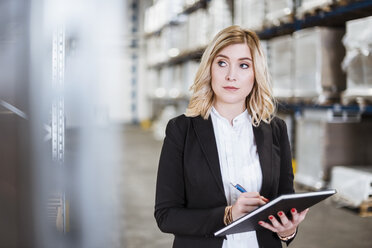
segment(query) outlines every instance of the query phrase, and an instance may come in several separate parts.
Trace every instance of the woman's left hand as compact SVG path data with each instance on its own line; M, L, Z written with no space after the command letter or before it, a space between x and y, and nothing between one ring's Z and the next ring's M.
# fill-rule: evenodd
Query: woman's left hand
M304 219L309 209L307 209L299 213L298 213L296 209L293 208L291 211L292 216L292 220L288 219L286 215L281 211L277 214L280 220L279 222L274 216L270 215L269 218L271 224L261 221L259 223L261 226L268 229L282 237L286 237L292 235L296 231L297 227Z

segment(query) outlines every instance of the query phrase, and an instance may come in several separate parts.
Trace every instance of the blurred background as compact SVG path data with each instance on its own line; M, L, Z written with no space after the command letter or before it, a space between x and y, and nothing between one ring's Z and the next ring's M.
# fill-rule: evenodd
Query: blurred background
M171 247L173 235L160 233L153 217L157 165L165 129L169 119L183 113L190 97L189 87L193 82L200 58L207 44L219 30L234 23L256 31L261 39L267 57L275 95L279 100L278 115L286 121L291 143L297 191L310 191L328 188L337 188L337 195L311 209L291 247L367 247L372 246L372 1L331 0L107 0L1 0L0 5L0 247L129 247Z

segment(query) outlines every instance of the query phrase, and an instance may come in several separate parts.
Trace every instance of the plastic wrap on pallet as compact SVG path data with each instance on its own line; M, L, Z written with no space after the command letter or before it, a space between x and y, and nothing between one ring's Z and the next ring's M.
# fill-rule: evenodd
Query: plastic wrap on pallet
M171 105L168 105L162 110L159 116L154 122L152 128L153 134L155 139L158 140L163 140L165 136L165 131L168 121L178 115L178 113L176 107Z
M209 17L207 11L204 9L200 9L190 14L188 24L188 32L187 30L188 38L184 40L188 41L188 44L187 49L192 50L205 46L207 44L209 40L208 33L208 27Z
M159 77L160 83L160 87L166 89L167 89L167 93L166 93L168 96L168 91L171 88L172 84L172 78L174 67L162 67L160 71L160 75Z
M345 50L341 41L345 31L341 28L315 27L294 32L293 36L294 40L294 95L298 98L311 99L318 98L318 102L321 103L329 99L338 98L340 94L346 87L345 73L341 70L341 63L345 54Z
M236 25L242 26L244 25L243 20L245 13L246 10L243 7L243 3L244 5L245 0L235 0L234 3L234 17L233 24Z
M346 32L343 38L343 43L348 50L351 50L355 49L360 50L362 54L367 55L371 53L372 49L372 16L364 18L358 19L346 22Z
M341 204L352 207L359 207L362 203L362 202L372 198L372 165L368 166L357 166L353 167L337 166L333 167L332 172L331 187L337 190L337 196L336 194L335 199Z
M243 0L241 4L240 11L242 11L242 19L241 19L243 28L247 28L255 31L259 31L263 30L265 17L266 9L265 5L265 1L259 0Z
M194 81L199 65L200 64L196 61L190 60L183 64L183 77L182 81L183 85L183 94L187 96L191 96L191 93L190 88Z
M166 24L172 21L176 21L178 17L178 14L182 11L183 7L183 0L158 0L155 4L145 10L144 31L148 33L156 31Z
M342 63L342 67L347 75L347 88L343 96L372 96L372 17L368 17L346 22L346 33L343 39L343 43L346 49L346 55Z
M291 17L294 11L294 4L293 0L266 0L267 10L265 17L267 23L271 25L280 25L280 22L288 22L292 20Z
M226 0L212 0L208 6L209 22L209 32L208 36L210 37L214 37L218 32L227 27L231 25L232 25L232 15L231 10Z
M329 112L317 110L305 110L302 117L296 119L296 135L295 148L297 164L297 171L295 177L296 182L300 183L309 187L319 189L327 185L330 180L330 175L332 167L342 165L348 166L359 165L365 165L372 164L372 155L370 152L372 149L372 122L334 122L329 121Z
M199 1L200 0L183 0L183 4L184 8L186 8L190 7Z
M189 45L188 42L188 24L186 20L187 19L185 16L185 21L176 26L173 26L171 30L171 31L173 35L173 39L172 37L173 43L171 44L171 48L175 49L180 53L185 50L187 50Z
M171 85L168 92L168 96L171 98L176 98L183 97L182 92L182 77L183 69L181 65L179 64L172 67L173 68L172 72Z
M280 37L274 38L269 41L270 52L269 61L269 69L271 74L273 87L273 92L275 97L282 98L288 98L293 96L293 88L292 84L293 80L292 78L293 72L293 56L292 35L286 35Z
M160 83L158 70L154 69L149 69L146 73L146 78L147 82L149 82L146 87L147 94L150 98L155 97L156 97L155 93L156 89L160 87Z
M265 57L268 63L269 55L269 41L265 40L261 40L260 42L261 46L262 49Z

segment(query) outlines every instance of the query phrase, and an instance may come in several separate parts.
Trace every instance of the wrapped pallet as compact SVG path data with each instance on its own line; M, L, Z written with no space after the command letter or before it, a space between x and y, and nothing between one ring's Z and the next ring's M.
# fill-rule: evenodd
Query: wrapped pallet
M335 196L335 200L342 205L353 207L358 207L364 202L368 200L372 199L372 166L356 166L352 167L342 166L334 166L332 172L331 187L337 190L337 195Z
M227 1L225 0L214 0L209 3L208 7L209 21L209 32L208 36L210 37L214 37L219 31L233 24L233 19L231 9Z
M292 78L293 72L293 62L292 39L292 35L279 36L281 37L274 38L269 41L269 47L270 54L268 62L269 68L271 74L273 87L273 92L275 97L280 98L289 98L293 96L293 88L292 84L293 80Z
M188 60L188 61L182 64L183 68L182 80L183 90L183 94L186 96L190 97L191 95L191 93L190 88L194 81L199 65L200 64L196 61L192 60Z
M342 60L345 54L345 50L341 41L344 34L344 30L339 28L317 27L296 31L293 35L294 41L294 97L306 100L315 100L319 103L323 103L329 100L337 100L340 96L340 92L346 88L346 83L345 74L342 70L341 65Z
M260 31L263 30L266 10L265 5L265 1L259 0L234 0L234 24L256 31Z
M266 0L267 10L267 12L265 16L266 23L270 26L275 25L273 26L278 26L282 23L288 23L292 21L293 21L294 7L294 1L292 0Z
M343 96L343 101L346 103L353 99L359 97L372 98L372 17L364 18L346 22L346 33L343 40L346 50L346 55L343 61L342 66L347 75L347 88Z
M343 122L335 121L330 119L330 112L317 110L305 110L303 116L296 120L296 137L295 146L297 165L297 172L295 176L295 181L312 188L319 189L325 186L329 181L332 167L342 165L348 166L372 164L372 153L369 152L372 150L372 122Z
M194 50L204 46L208 43L210 37L208 37L208 26L209 18L208 13L205 9L201 8L194 12L189 15L188 26L188 38L184 40L186 40L188 44L188 50Z

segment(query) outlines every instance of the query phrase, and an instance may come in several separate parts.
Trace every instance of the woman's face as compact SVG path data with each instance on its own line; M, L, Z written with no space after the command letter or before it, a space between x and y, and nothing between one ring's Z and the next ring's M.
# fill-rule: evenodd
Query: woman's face
M240 44L233 44L226 47L220 51L212 62L211 71L211 82L212 88L215 94L215 104L220 105L231 104L245 107L245 102L246 98L252 90L254 82L254 74L252 57L248 44L242 43Z

